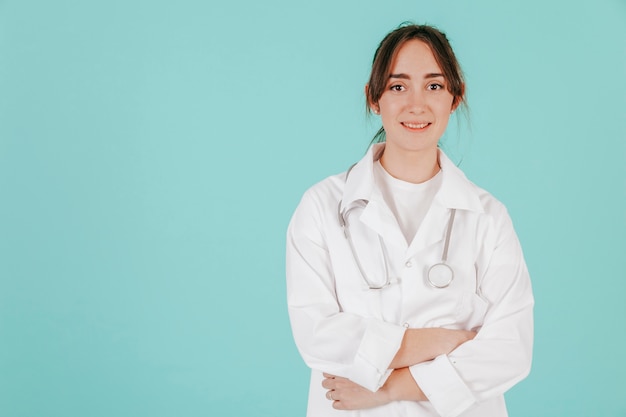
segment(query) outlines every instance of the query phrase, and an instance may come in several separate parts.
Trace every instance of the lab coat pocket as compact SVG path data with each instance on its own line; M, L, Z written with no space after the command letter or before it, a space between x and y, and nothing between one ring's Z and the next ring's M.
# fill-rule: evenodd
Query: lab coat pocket
M475 293L471 292L464 292L457 307L456 316L456 321L460 328L477 331L483 325L485 316L488 308L488 303Z

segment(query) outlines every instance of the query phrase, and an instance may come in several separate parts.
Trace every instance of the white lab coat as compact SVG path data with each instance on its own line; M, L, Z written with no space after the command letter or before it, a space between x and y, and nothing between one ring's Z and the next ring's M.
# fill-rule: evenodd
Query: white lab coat
M392 416L499 417L507 415L503 393L528 374L531 362L533 331L532 311L534 302L529 277L518 240L505 207L488 193L469 182L461 171L439 150L439 159L443 177L441 186L412 243L408 245L391 211L374 183L373 162L382 154L384 143L371 146L367 154L350 172L330 177L310 188L304 195L290 223L287 239L287 284L288 306L295 342L306 364L312 369L307 417L388 417ZM405 329L410 328L436 327L479 330L477 336L447 355L410 367L411 374L430 401L420 402L395 402L378 408L355 411L334 410L321 385L323 371L345 377L373 391L381 387L390 373L388 367L400 346ZM356 209L350 214L351 230L364 268L374 272L367 278L379 279L382 260L378 234L382 237L389 259L390 276L395 283L381 290L367 289L339 223L337 206L348 207L360 198L370 201L364 209ZM429 285L426 275L428 268L441 260L445 235L452 207L457 209L450 242L448 262L456 274L448 288L438 289Z

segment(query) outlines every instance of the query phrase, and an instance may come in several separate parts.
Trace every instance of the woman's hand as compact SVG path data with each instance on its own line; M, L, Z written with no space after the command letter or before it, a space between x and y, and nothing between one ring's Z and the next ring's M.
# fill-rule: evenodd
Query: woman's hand
M332 407L339 410L354 410L372 408L386 404L390 402L386 391L382 390L373 392L345 378L324 373L325 378L322 383L323 387L329 390L326 395L327 399L333 402Z

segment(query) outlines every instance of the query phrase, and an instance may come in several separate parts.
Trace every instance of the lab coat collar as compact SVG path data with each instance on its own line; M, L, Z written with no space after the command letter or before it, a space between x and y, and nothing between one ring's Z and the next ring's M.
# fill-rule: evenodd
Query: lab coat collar
M435 197L435 202L444 207L480 212L485 212L478 195L478 188L468 180L462 171L439 149L438 153L439 161L443 176L441 186ZM356 201L363 200L369 201L380 195L375 185L373 170L373 164L381 157L386 143L378 143L371 146L365 156L346 173L347 177L340 209L341 211L350 206Z
M443 176L441 186L434 199L444 207L483 213L484 209L479 197L479 189L473 183L469 181L465 175L445 154L440 148L438 151L439 162Z
M341 203L341 210L351 206L355 201L362 200L370 201L373 193L376 189L373 168L374 162L378 160L382 155L385 145L384 143L378 143L371 146L364 157L357 163L352 166L346 173L346 182Z

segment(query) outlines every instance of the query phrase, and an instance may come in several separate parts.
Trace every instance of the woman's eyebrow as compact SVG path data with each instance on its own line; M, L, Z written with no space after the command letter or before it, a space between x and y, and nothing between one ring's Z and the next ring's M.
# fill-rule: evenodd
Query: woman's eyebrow
M410 80L412 78L408 75L403 73L398 73L400 74L390 74L389 76L390 80L391 78L404 79ZM425 80L426 79L441 77L444 77L444 75L440 73L429 73L424 76Z

